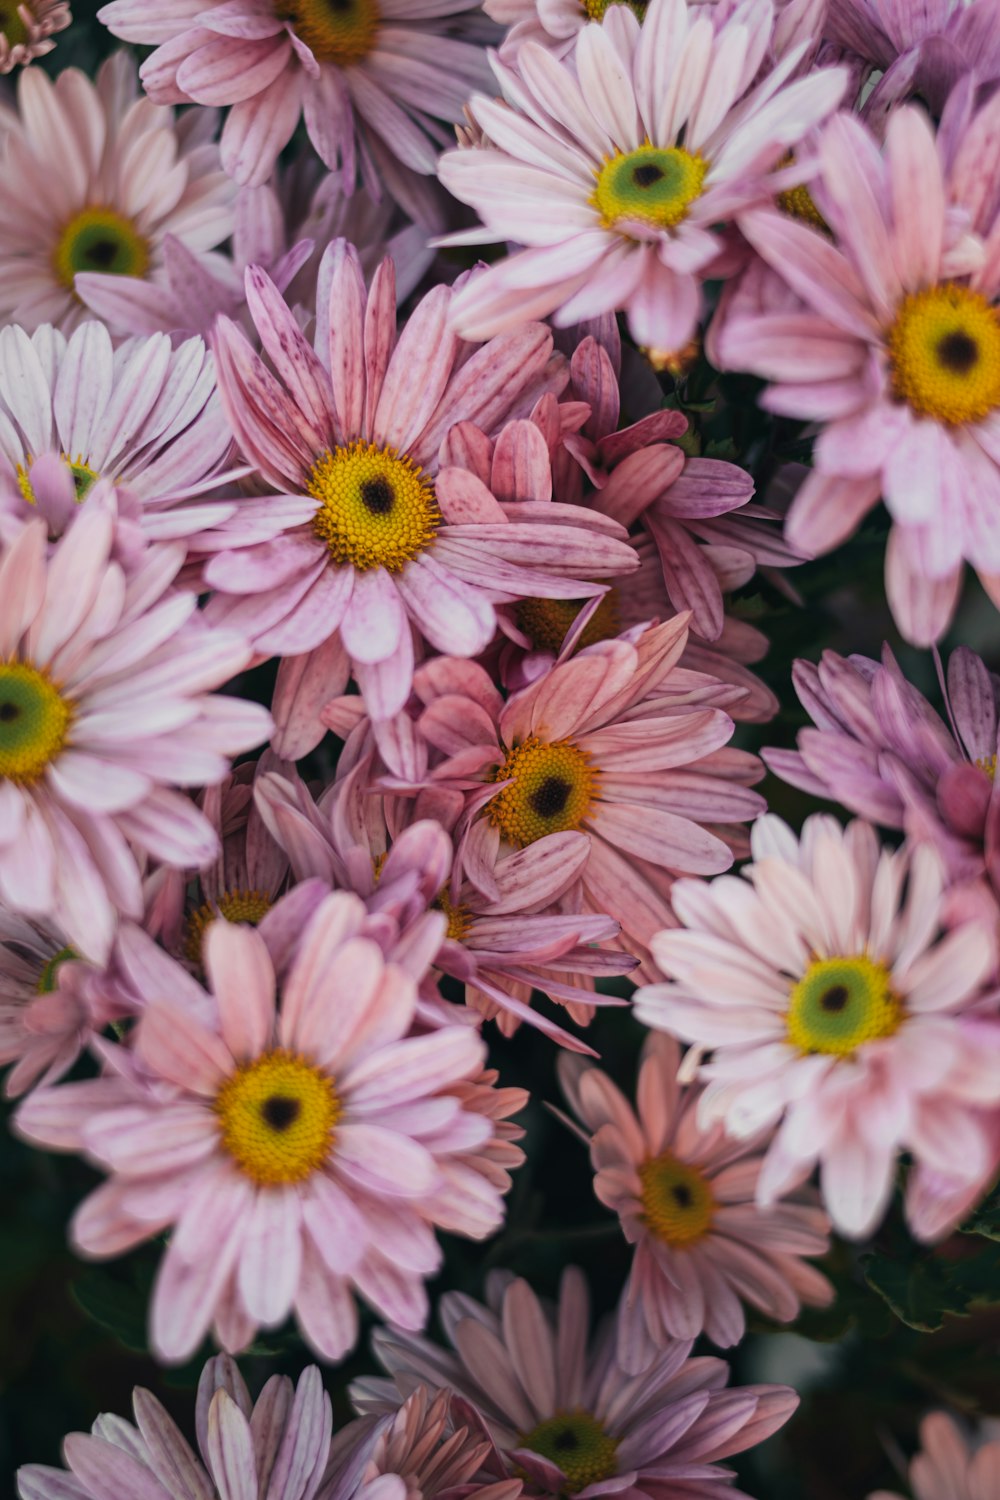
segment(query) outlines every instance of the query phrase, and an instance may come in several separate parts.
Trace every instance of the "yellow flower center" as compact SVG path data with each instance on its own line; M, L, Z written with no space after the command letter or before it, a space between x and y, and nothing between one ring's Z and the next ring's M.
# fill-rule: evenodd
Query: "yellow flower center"
M803 183L796 187L787 189L777 194L777 203L785 213L827 233L829 227L817 208L809 190ZM777 164L778 171L794 164L795 158L794 153L788 152Z
M99 473L88 465L80 454L72 461L67 454L62 454L63 460L69 469L73 479L77 504L81 504L100 477ZM28 454L25 465L17 464L17 476L19 489L26 502L32 505L38 503L29 478L33 459Z
M58 279L66 288L73 289L75 275L80 272L95 272L137 277L144 276L149 266L150 250L148 242L129 219L112 208L89 207L76 214L65 226L53 252L53 268Z
M380 24L380 14L376 0L279 0L275 12L278 18L290 24L299 38L310 48L317 60L345 67L358 62L367 56L375 44Z
M997 765L997 754L986 757L980 757L976 759L975 763L978 768L984 772L991 781L995 780Z
M73 948L68 946L61 949L48 959L41 969L36 985L36 993L41 994L53 993L57 986L57 971L64 962L77 959L78 955Z
M580 611L588 600L536 599L530 598L519 601L516 608L516 620L519 627L529 638L535 649L557 654ZM579 642L581 648L618 635L620 628L618 605L614 590L608 590L582 632Z
M640 21L644 20L647 7L646 0L581 0L581 9L588 19L594 21L602 21L610 8L615 4L625 4L627 8L631 9Z
M441 520L431 483L407 457L369 443L356 442L324 454L312 468L306 491L323 503L313 519L314 533L325 543L333 561L363 571L380 567L395 573L430 546Z
M563 1493L574 1495L589 1485L605 1480L615 1474L618 1441L606 1433L600 1422L588 1412L578 1409L558 1413L519 1437L518 1446L536 1453L558 1466L567 1479Z
M241 923L257 926L271 908L271 898L258 890L234 890L223 893L215 904L207 903L191 913L188 918L184 949L186 955L192 963L201 963L204 935L207 927L220 916L232 923Z
M448 896L447 889L443 889L433 904L434 908L444 913L447 919L446 937L456 942L462 942L467 934L471 921L471 914L460 904L453 903Z
M591 766L590 758L570 740L547 743L532 736L510 751L494 776L495 781L511 781L487 804L486 815L510 843L524 847L551 833L578 829L590 810L598 784L599 772Z
M238 1069L219 1091L215 1103L223 1148L250 1179L262 1186L301 1182L320 1169L329 1156L335 1125L342 1112L331 1078L296 1055L279 1048Z
M712 1226L715 1200L707 1181L698 1169L665 1152L642 1163L639 1168L644 1221L652 1232L663 1241L677 1248L687 1247L703 1239Z
M945 283L905 297L886 335L893 392L916 412L950 425L980 422L1000 405L1000 318L996 309L982 294L955 283Z
M890 972L884 964L865 955L816 960L791 990L787 1015L788 1040L803 1053L849 1056L867 1042L892 1036L905 1019L902 1003L892 990Z
M66 744L73 711L46 673L26 663L11 661L0 664L0 776L25 785L34 783Z
M20 16L17 0L9 0L9 3L0 3L0 33L11 48L26 43L29 39L29 30Z
M620 153L606 160L597 175L595 188L590 201L599 214L605 227L614 228L624 221L638 220L661 229L676 227L686 217L690 204L700 196L709 164L705 159L680 147L659 148L646 144L628 153Z

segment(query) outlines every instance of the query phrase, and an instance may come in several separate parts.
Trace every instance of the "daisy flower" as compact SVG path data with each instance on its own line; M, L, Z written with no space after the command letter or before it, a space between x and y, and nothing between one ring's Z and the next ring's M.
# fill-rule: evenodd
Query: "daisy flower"
M5 121L0 137L0 160L6 192L20 207L0 222L0 315L30 330L51 322L68 332L91 315L75 291L76 273L89 272L120 278L156 278L161 269L164 237L171 234L197 254L225 241L232 228L232 186L219 168L211 115L191 112L181 120L137 97L132 62L120 52L101 65L94 82L76 68L67 68L53 81L38 69L26 70L18 79L17 114ZM135 161L156 162L156 171L135 172Z
M255 267L246 273L249 309L278 375L272 375L234 324L220 318L215 339L220 393L239 446L261 475L284 495L274 500L273 540L249 546L239 514L229 526L237 550L219 552L206 567L206 581L217 591L208 618L243 625L261 654L304 656L337 635L373 719L390 719L411 693L415 631L437 651L474 656L491 642L496 627L495 596L577 597L602 591L580 579L631 571L636 561L622 534L552 501L531 507L503 506L471 475L447 461L446 440L457 423L472 420L491 432L550 388L562 388L566 374L561 355L553 358L551 332L532 323L472 351L447 329L452 290L440 285L422 299L397 339L392 261L383 262L367 294L355 249L337 240L323 258L315 354L267 274Z
M504 702L481 666L450 661L446 678L437 662L417 670L415 688L426 706L416 723L421 736L445 758L431 769L433 784L466 789L464 867L469 879L494 901L498 895L494 868L510 850L525 849L552 834L581 831L589 835L589 853L579 875L584 910L613 916L621 925L621 946L644 954L655 931L669 921L669 889L676 873L714 874L731 866L734 854L723 832L763 810L763 800L745 784L761 778L757 757L727 747L734 720L719 706L740 691L677 666L686 641L685 615L640 632L634 642L620 638L590 645Z
M871 825L855 821L845 829L824 814L807 818L799 841L779 818L759 818L752 835L753 863L738 876L709 884L679 881L671 896L681 927L653 939L654 960L670 982L642 990L635 996L638 1019L711 1051L697 1117L704 1127L718 1120L742 1140L776 1129L757 1180L756 1201L767 1207L819 1166L823 1197L837 1231L855 1239L870 1235L885 1213L900 1152L907 1151L916 1165L907 1183L907 1218L918 1239L937 1238L955 1223L947 1195L967 1206L988 1187L997 1169L996 1105L1000 1097L1000 1026L995 995L985 989L997 962L992 923L970 921L940 936L945 889L939 857L929 847L881 849ZM941 1183L936 1217L919 1199L925 1173Z
M723 367L749 370L772 382L761 401L769 410L823 424L815 446L815 465L797 495L787 520L787 539L806 556L826 552L850 536L881 495L894 522L886 558L886 590L895 619L908 641L926 645L939 638L955 611L965 559L972 563L995 602L1000 602L1000 539L991 519L1000 491L1000 328L996 305L1000 287L1000 264L987 247L998 223L995 200L980 191L982 162L989 158L1000 102L995 98L966 125L959 144L934 132L920 108L903 106L889 120L884 154L859 121L841 114L825 130L819 148L824 209L836 239L796 218L764 211L748 215L743 230L788 293L787 303L729 304L713 340L714 357Z
M175 349L165 334L131 340L114 350L106 328L88 321L67 337L45 325L30 336L22 327L0 329L0 535L12 536L32 517L45 516L50 537L61 537L81 508L107 508L117 517L116 546L132 560L145 542L193 542L198 533L218 525L237 512L237 500L210 494L244 471L225 467L232 440L216 394L213 359L200 338L188 339Z
M67 0L6 0L0 14L0 74L5 74L51 52L57 44L51 39L55 34L69 26L72 18Z
M109 557L113 532L109 515L83 512L47 556L45 522L27 522L12 545L0 549L0 898L13 911L53 921L80 955L103 963L108 957L118 912L139 918L142 900L137 852L179 866L204 865L216 854L216 837L208 822L178 787L213 783L228 774L231 756L258 745L271 731L271 717L262 706L211 693L250 663L250 648L231 632L206 630L197 615L197 595L170 591L173 575L155 555L127 575Z
M920 1426L921 1449L912 1460L909 1470L910 1489L916 1500L988 1500L1000 1486L1000 1441L996 1440L976 1446L970 1444L952 1417L943 1412L936 1412L925 1417ZM902 1500L901 1496L889 1491L879 1491L869 1495L868 1500Z
M485 142L444 153L437 168L447 190L479 212L484 226L452 237L453 242L516 241L525 249L470 279L454 300L453 324L464 337L487 337L529 318L551 315L559 327L622 308L637 343L662 351L679 350L695 333L702 310L701 282L716 274L723 243L717 228L773 196L767 175L796 142L837 107L846 78L840 69L821 70L791 84L787 80L794 53L759 86L752 86L767 46L773 19L772 0L753 0L718 26L714 6L690 6L686 0L651 0L642 23L620 4L580 32L571 66L531 40L517 50L516 73L497 59L492 62L505 102L474 94L468 109Z
M391 1414L379 1419L361 1418L339 1435L338 1446L348 1439L347 1452L361 1444L370 1449L359 1486L353 1490L351 1500L433 1500L437 1495L474 1494L478 1500L517 1500L524 1484L520 1478L490 1478L481 1472L487 1465L503 1474L498 1454L481 1418L467 1403L458 1402L447 1389L434 1393L421 1385ZM335 1500L326 1490L323 1500ZM452 1415L451 1406L461 1409Z
M695 1467L701 1495L721 1497L735 1476L716 1462L758 1444L782 1426L799 1401L787 1387L761 1385L725 1390L729 1370L723 1360L691 1357L691 1342L675 1341L638 1375L630 1375L616 1362L613 1318L589 1340L589 1299L584 1279L575 1267L563 1273L557 1307L541 1302L526 1282L495 1271L487 1279L488 1306L456 1292L445 1294L440 1303L441 1320L454 1352L397 1330L380 1329L373 1335L373 1349L391 1379L358 1381L350 1388L356 1407L365 1411L393 1409L418 1385L449 1388L477 1408L512 1474L523 1475L532 1494L585 1496L589 1499L625 1492L651 1500L681 1490Z
M859 815L887 827L905 829L909 837L934 843L953 880L966 881L987 873L995 890L1000 891L1000 798L996 790L1000 685L977 654L962 646L951 654L943 687L948 722L905 677L887 645L881 663L859 655L846 658L827 650L817 665L800 659L793 666L793 679L799 698L816 725L799 731L796 750L770 749L763 753L769 768L788 782L816 796L832 799Z
M195 1416L198 1452L194 1452L173 1419L152 1393L138 1386L133 1393L134 1425L113 1414L98 1417L90 1434L72 1433L64 1441L65 1470L31 1463L16 1473L20 1500L106 1500L107 1494L159 1496L224 1496L238 1500L313 1500L322 1481L330 1447L332 1419L331 1404L316 1366L307 1366L295 1386L287 1376L272 1375L254 1403L235 1363L225 1355L208 1360L199 1379Z
M278 7L247 0L194 7L186 0L166 0L152 13L146 0L111 0L97 16L118 38L157 48L140 69L143 83L154 102L231 106L222 134L221 151L224 169L242 184L265 183L302 117L314 148L330 171L340 171L349 190L358 175L377 193L380 178L392 196L408 194L413 175L433 175L437 153L452 134L440 121L459 122L468 93L485 81L484 34L475 0L425 0L417 14L406 0L351 0L335 8L321 0L288 0Z
M673 1038L651 1034L644 1047L637 1081L635 1109L606 1074L579 1059L560 1058L560 1081L573 1113L585 1128L595 1174L594 1189L599 1200L619 1215L625 1237L636 1248L617 1323L619 1363L638 1374L674 1339L693 1339L703 1332L722 1348L738 1343L745 1334L744 1301L775 1321L790 1322L798 1316L802 1304L827 1305L834 1294L829 1281L800 1257L823 1255L828 1248L828 1220L809 1189L765 1212L753 1201L766 1139L741 1140L728 1136L718 1122L704 1129L696 1119L701 1089L678 1083L681 1051Z
M134 1035L134 1053L145 1072L130 1084L127 1075L36 1091L20 1109L17 1128L30 1141L83 1151L112 1175L76 1212L73 1242L84 1255L107 1257L171 1229L150 1306L152 1348L168 1363L188 1359L212 1325L221 1345L232 1353L248 1346L260 1326L277 1327L294 1311L305 1339L326 1359L340 1359L357 1341L356 1293L400 1327L421 1328L428 1316L424 1279L441 1266L434 1226L464 1210L467 1234L484 1239L503 1221L502 1195L477 1172L475 1193L441 1163L483 1146L493 1134L490 1118L449 1091L479 1075L486 1051L473 1029L453 1026L411 1038L418 982L364 933L365 907L348 893L336 893L317 904L282 978L279 1007L274 964L262 931L217 920L206 931L203 958L212 994L199 1007L149 995Z
M6 1097L17 1097L35 1085L55 1082L69 1070L93 1034L112 1016L103 1002L104 989L95 983L96 971L80 960L58 931L48 925L0 908L0 1064L15 1063L4 1083Z

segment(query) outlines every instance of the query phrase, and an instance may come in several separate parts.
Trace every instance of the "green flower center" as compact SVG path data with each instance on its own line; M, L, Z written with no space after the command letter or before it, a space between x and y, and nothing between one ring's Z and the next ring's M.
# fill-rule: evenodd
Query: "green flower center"
M26 43L29 39L29 31L19 14L16 0L11 3L0 3L0 32L4 37L11 48Z
M0 663L0 776L25 785L34 783L65 745L72 716L71 706L63 698L47 674L23 662Z
M558 1466L566 1478L565 1494L575 1494L589 1485L607 1479L615 1473L618 1442L606 1433L601 1424L588 1412L579 1409L567 1412L559 1412L519 1438L519 1446L531 1450Z
M130 220L113 209L93 207L83 210L74 216L64 228L53 254L53 267L60 282L69 289L73 289L75 274L82 272L93 272L138 277L145 275L149 265L149 245Z
M864 956L816 960L790 992L787 1016L787 1034L790 1042L802 1052L849 1056L865 1043L893 1035L904 1020L903 1006L891 987L891 974L885 965Z
M620 153L606 160L597 175L595 188L590 201L597 210L605 226L612 229L624 221L638 220L659 228L673 228L686 218L690 205L700 196L709 164L705 159L680 147L662 148L644 145L628 153Z
M61 949L46 962L41 970L36 985L37 994L46 994L51 993L57 988L57 971L65 961L76 960L78 955L73 948L68 946Z

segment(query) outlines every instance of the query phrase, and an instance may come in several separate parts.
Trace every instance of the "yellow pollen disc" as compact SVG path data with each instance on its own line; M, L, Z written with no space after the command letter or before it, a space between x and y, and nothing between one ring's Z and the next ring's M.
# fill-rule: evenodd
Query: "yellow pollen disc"
M66 744L73 713L71 704L64 699L48 674L25 663L12 661L0 664L0 776L25 785L34 783Z
M519 601L516 607L516 620L519 627L529 638L535 649L557 654L580 611L588 600L536 599L530 598ZM579 641L580 648L617 636L620 629L618 605L614 590L609 590L602 598L583 631Z
M66 288L73 289L75 275L80 272L95 272L137 277L144 276L150 264L149 244L129 219L111 208L89 207L76 214L65 226L53 251L52 264L57 278Z
M905 297L886 335L892 385L895 396L920 414L953 426L981 421L1000 405L1000 318L997 310L982 294L955 283L945 283Z
M589 757L570 740L548 743L531 736L509 752L502 766L497 769L494 780L511 782L487 804L486 813L490 821L510 843L524 847L551 833L578 829L590 810L598 784L599 772L591 766Z
M341 1108L332 1079L297 1055L277 1049L238 1069L219 1091L214 1106L218 1116L222 1147L250 1179L262 1186L301 1182L320 1169L328 1158Z
M88 465L80 454L74 461L68 455L62 454L63 459L70 471L74 483L76 503L80 504L87 496L94 483L100 478L99 473ZM35 505L37 501L30 479L30 471L33 460L29 454L25 465L17 464L17 475L19 490L28 504Z
M647 7L645 0L581 0L581 9L588 19L594 21L602 21L610 8L615 4L624 4L637 16L640 21L644 20Z
M194 963L200 963L204 936L207 927L220 916L233 923L243 923L256 926L271 908L272 903L270 897L260 891L235 889L224 893L215 904L207 903L192 912L188 918L184 949L186 956Z
M471 921L471 915L461 904L453 904L444 888L433 904L434 908L444 913L447 919L446 937L456 942L462 942L467 934Z
M827 233L829 227L817 208L809 190L804 184L777 193L777 203L785 213ZM777 165L778 170L794 165L794 153L788 152Z
M380 14L375 0L280 0L275 9L275 16L291 25L299 39L310 48L317 60L345 67L360 61L373 49L379 30Z
M986 774L991 781L995 780L997 765L997 755L994 754L988 757L983 757L977 758L975 762L976 766Z
M885 965L864 955L816 960L791 990L787 1015L788 1040L803 1053L849 1056L865 1043L891 1036L897 1031L905 1016L903 1005L891 988L891 974Z
M565 1494L575 1494L589 1485L608 1479L616 1473L618 1440L607 1434L601 1424L588 1412L578 1409L558 1413L519 1437L518 1446L535 1452L557 1465L566 1477Z
M703 1239L711 1229L715 1200L707 1181L699 1170L666 1152L641 1164L638 1170L641 1184L644 1222L657 1237L676 1248L687 1247Z
M595 188L590 201L599 214L605 227L616 228L621 221L638 220L662 229L674 227L686 218L690 204L700 196L709 164L706 160L679 147L659 148L646 144L628 153L620 153L606 160L597 175Z
M47 960L43 966L36 983L36 993L41 994L53 993L57 986L57 971L65 961L78 959L78 955L72 947L64 947Z
M306 491L323 503L313 519L314 533L325 543L333 561L363 571L379 567L396 573L431 544L441 520L431 483L407 457L369 443L356 442L323 455L312 469Z

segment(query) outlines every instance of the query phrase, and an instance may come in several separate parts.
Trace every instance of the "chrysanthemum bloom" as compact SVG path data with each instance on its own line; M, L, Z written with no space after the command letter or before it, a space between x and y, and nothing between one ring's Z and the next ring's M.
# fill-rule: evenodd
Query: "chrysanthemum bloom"
M286 494L275 499L274 541L245 547L239 514L230 525L237 550L219 553L206 568L207 582L220 593L208 608L212 620L241 621L261 653L301 657L338 635L373 719L388 719L402 708L412 688L414 627L436 650L459 656L479 654L493 638L496 621L493 599L532 595L561 598L600 593L601 587L580 579L631 571L637 561L627 543L575 509L555 504L503 507L467 470L441 464L440 450L453 426L468 419L491 431L567 378L562 356L553 357L551 332L533 323L471 352L447 328L452 290L438 286L421 301L397 339L393 262L383 261L367 294L355 249L337 240L323 258L315 354L270 279L256 267L247 272L247 300L263 345L278 373L274 378L233 323L219 320L216 345L220 393L240 448L267 481Z
M116 552L131 557L146 542L183 541L193 546L195 536L236 514L237 501L213 495L238 471L226 465L232 439L216 395L213 359L200 338L192 338L173 350L166 334L132 340L114 352L107 329L93 320L76 329L68 339L48 325L30 336L20 326L0 330L0 536L8 538L33 516L44 515L51 538L62 535L82 506L97 505L117 515Z
M815 446L815 467L796 496L786 527L792 545L807 555L827 552L848 537L881 495L895 523L886 556L886 591L903 635L917 644L930 644L946 629L958 596L965 559L974 565L987 591L1000 602L1000 536L992 521L1000 489L1000 325L997 310L1000 264L984 247L998 222L996 201L981 189L982 162L990 159L1000 102L996 97L965 125L957 142L943 133L936 139L922 110L906 105L890 117L884 155L859 121L843 114L829 124L820 143L824 210L836 239L798 219L765 211L750 215L741 227L789 293L789 303L742 307L734 299L713 337L713 357L725 367L750 370L773 382L761 400L770 410L824 424Z
M358 1380L350 1390L356 1406L364 1411L392 1409L419 1384L450 1388L478 1409L512 1473L524 1476L534 1493L596 1497L624 1492L654 1500L684 1492L693 1469L704 1497L725 1495L735 1475L716 1462L755 1445L783 1426L799 1400L787 1387L758 1385L727 1390L728 1366L715 1358L690 1359L691 1342L676 1341L635 1377L622 1370L615 1356L616 1335L612 1320L588 1340L589 1298L581 1273L570 1267L563 1275L557 1308L540 1301L526 1282L495 1271L487 1279L488 1307L458 1293L446 1293L440 1304L441 1321L455 1352L445 1351L422 1338L383 1328L375 1333L372 1346L392 1380Z
M833 1297L833 1287L800 1257L823 1255L828 1248L828 1220L810 1189L766 1211L753 1202L766 1139L740 1140L727 1135L718 1122L703 1128L696 1118L701 1089L678 1083L681 1052L674 1038L655 1034L647 1039L640 1064L634 1109L609 1076L580 1059L560 1058L560 1082L573 1112L586 1128L598 1199L619 1215L624 1235L636 1247L619 1314L617 1358L624 1368L637 1374L674 1339L693 1339L703 1332L720 1347L737 1344L745 1333L744 1301L778 1322L796 1319L802 1303L825 1306Z
M859 655L845 659L831 651L824 652L818 665L799 659L792 669L797 694L816 726L799 731L797 751L770 749L763 756L774 773L813 795L832 799L859 815L887 827L904 828L911 838L934 842L954 880L963 881L987 873L995 890L1000 891L1000 798L995 787L1000 687L981 659L968 648L957 648L949 658L945 688L948 723L904 676L887 645L880 663Z
M54 34L66 28L72 20L68 0L8 0L0 14L0 74L5 74L51 52L56 44L52 39Z
M197 614L197 595L170 591L173 573L154 554L127 575L109 559L113 521L98 511L82 513L47 557L47 529L40 518L26 523L13 544L0 550L0 898L11 910L53 921L80 955L106 962L118 913L141 917L142 897L136 851L179 866L202 866L218 848L211 825L178 788L220 781L229 771L229 757L258 745L271 732L271 717L262 706L210 692L248 665L252 654L243 639L225 630L208 631Z
M461 855L438 819L447 819L450 811L438 803L434 820L416 820L390 838L387 811L395 824L411 799L385 797L398 805L384 810L374 777L370 750L315 801L299 778L270 774L263 776L255 795L266 824L288 855L296 878L320 877L358 894L372 911L398 910L402 901L421 913L432 904L448 921L432 957L436 969L465 983L467 1000L510 1035L524 1019L564 1045L580 1050L582 1043L529 1005L535 988L567 1007L574 1020L587 1024L596 1004L622 1003L597 997L589 987L595 976L628 973L636 961L594 945L618 935L619 924L607 916L558 911L556 904L577 880L589 854L589 840L581 833L559 833L497 859L492 871L496 894L487 896L462 874ZM428 665L439 685L453 664L443 657ZM349 740L341 760L353 760L354 744ZM450 812L460 813L464 800L458 795Z
M329 169L340 172L349 190L359 175L377 193L380 179L392 196L408 194L413 174L433 175L437 153L452 134L440 121L458 122L470 90L483 84L487 72L481 40L485 40L474 0L427 0L416 14L407 0L353 0L335 8L315 0L289 0L281 5L260 5L251 0L194 7L186 0L167 0L152 13L146 0L114 0L97 14L118 38L157 48L142 66L141 77L152 100L164 104L232 105L220 139L224 169L243 184L264 184L302 116L313 147Z
M74 1063L94 1030L109 1018L98 1003L92 966L82 963L56 930L0 908L0 1064L15 1063L5 1080L4 1093L15 1098L37 1084L57 1081Z
M943 1412L936 1412L925 1417L920 1426L921 1450L914 1456L909 1469L909 1481L914 1500L990 1500L1000 1487L1000 1441L996 1440L976 1446L970 1444L952 1417ZM869 1496L867 1500L903 1500L897 1493L879 1490Z
M908 0L828 0L822 23L822 36L862 69L862 78L875 73L879 79L865 101L863 114L877 119L903 98L918 94L936 114L942 110L950 92L965 75L974 72L979 83L990 83L1000 76L1000 43L993 0L936 0L932 5L914 5Z
M416 690L428 705L418 720L419 731L446 759L432 769L435 783L468 788L465 818L472 821L463 846L465 874L490 898L496 899L494 866L511 849L525 849L550 834L581 831L590 835L590 852L580 875L584 909L614 917L622 926L621 946L641 956L657 928L669 922L669 888L676 873L714 874L731 866L734 853L720 832L757 815L764 803L745 783L761 779L757 757L726 747L734 726L729 714L716 705L741 691L676 665L686 642L685 615L642 632L634 643L624 639L596 642L504 702L484 670L476 664L450 663L445 692L435 687L442 669L434 662L417 671ZM483 790L499 782L495 794Z
M428 1315L424 1279L441 1264L433 1226L464 1214L464 1233L480 1239L493 1232L504 1217L501 1193L477 1172L474 1187L442 1169L450 1159L481 1148L493 1135L492 1121L452 1091L480 1073L486 1049L471 1027L448 1027L412 1038L417 981L364 934L365 908L354 896L337 892L317 905L283 977L278 1010L274 964L262 931L217 920L208 927L202 949L211 991L199 1018L191 1005L153 996L138 1021L133 1050L147 1074L131 1085L115 1077L34 1092L18 1114L18 1128L28 1139L83 1151L113 1175L77 1211L73 1241L85 1255L110 1256L172 1227L151 1305L151 1341L161 1359L188 1359L212 1324L221 1345L233 1352L249 1345L258 1327L278 1326L294 1309L304 1336L325 1358L340 1359L358 1337L355 1292L400 1327L420 1328Z
M78 271L131 278L155 277L160 269L164 236L173 234L195 253L210 250L231 233L233 187L219 167L211 115L192 112L179 120L136 95L133 63L122 53L103 63L94 82L76 68L65 69L54 82L38 69L26 70L18 81L18 114L5 121L0 137L0 161L6 194L20 205L17 214L5 214L0 229L0 314L31 331L47 321L69 331L90 314L74 290ZM136 160L157 164L155 170L135 171Z
M196 1409L197 1455L157 1398L139 1386L133 1391L134 1426L116 1415L99 1416L90 1434L72 1433L63 1441L67 1470L32 1464L17 1471L20 1500L105 1500L109 1494L124 1496L223 1496L236 1500L311 1500L322 1482L330 1448L332 1415L318 1367L309 1366L294 1385L287 1376L271 1376L254 1403L234 1361L223 1355L207 1361L199 1381Z
M602 22L583 27L571 65L530 40L517 50L516 73L495 59L493 66L507 103L474 94L469 110L489 143L450 151L439 160L438 173L449 192L478 210L485 227L452 237L461 243L510 239L528 248L471 278L455 299L453 322L464 337L482 337L549 313L561 327L613 309L624 309L636 342L662 351L679 349L692 338L702 310L701 281L716 273L723 242L716 230L772 196L766 175L804 134L838 106L846 76L837 69L814 72L809 78L787 84L788 64L751 90L774 23L772 0L755 0L716 30L714 7L690 7L685 0L651 0L642 25L628 7L613 5Z
M807 818L800 841L779 818L759 818L752 835L754 861L739 878L675 884L671 900L683 927L653 939L654 960L671 982L639 991L635 1005L641 1021L714 1051L701 1075L709 1082L698 1107L700 1124L720 1120L741 1139L778 1126L757 1181L757 1201L768 1206L820 1165L823 1197L838 1231L862 1238L878 1225L891 1194L898 1155L906 1150L916 1165L907 1183L907 1217L918 1238L936 1238L950 1227L947 1193L964 1204L987 1187L997 1169L995 1117L1000 1091L1000 1026L996 998L984 989L996 961L993 923L969 921L940 937L945 888L940 860L928 846L881 851L871 825L856 821L844 829L825 814ZM944 1180L935 1221L927 1206L914 1209L923 1172Z
M503 1477L502 1462L480 1416L470 1405L455 1399L449 1390L431 1391L419 1385L391 1416L362 1418L343 1431L334 1446L334 1457L342 1470L352 1448L367 1447L370 1453L363 1469L360 1484L351 1487L351 1500L431 1500L473 1495L479 1500L516 1500L523 1487L522 1479ZM324 1500L340 1499L344 1492L339 1485L334 1491L324 1486Z

